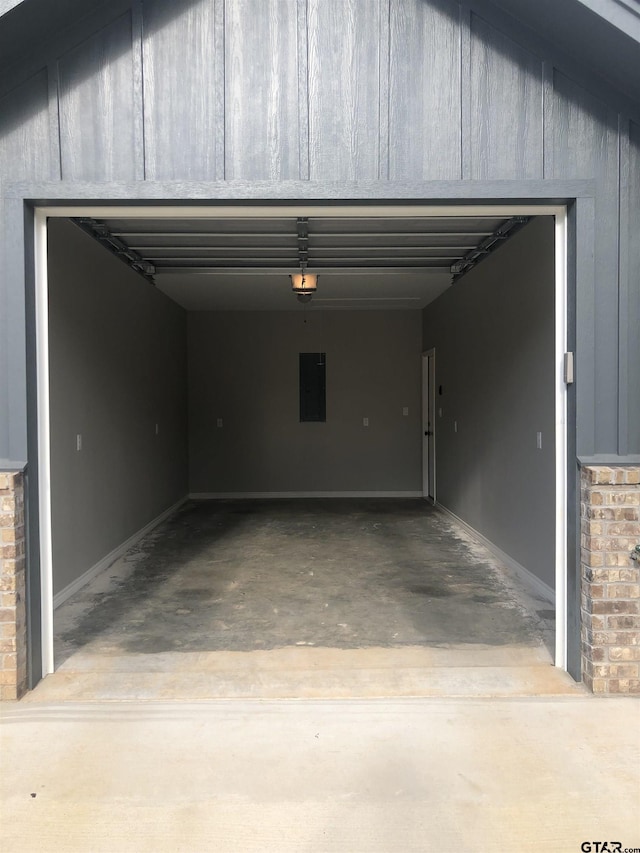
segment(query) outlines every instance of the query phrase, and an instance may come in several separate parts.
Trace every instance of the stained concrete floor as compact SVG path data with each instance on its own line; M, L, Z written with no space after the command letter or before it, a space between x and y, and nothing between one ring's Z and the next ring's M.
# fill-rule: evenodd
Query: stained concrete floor
M192 501L56 611L56 671L23 701L258 698L352 698L422 696L571 695L582 689L552 665L554 615L550 605L530 594L499 562L446 515L421 500L366 500Z
M82 647L132 653L239 651L304 646L346 649L419 645L437 647L468 644L493 646L551 644L554 614L548 602L527 600L489 553L475 545L445 515L422 500L352 500L192 501L133 549L98 582L86 587L56 613L56 656L59 664Z

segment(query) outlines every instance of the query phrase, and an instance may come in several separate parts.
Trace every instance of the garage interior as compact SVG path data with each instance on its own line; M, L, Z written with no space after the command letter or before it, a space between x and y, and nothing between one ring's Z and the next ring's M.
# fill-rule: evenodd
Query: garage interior
M48 227L50 418L52 547L56 672L38 688L84 696L223 696L422 695L431 691L520 689L564 692L574 687L553 664L555 543L554 225L552 217L429 217L279 216L276 209L270 217L51 218ZM300 355L317 354L326 385L324 415L301 421ZM435 431L436 506L423 498L424 426ZM434 424L423 423L423 353L435 350ZM297 270L319 275L312 300L298 301L288 276ZM456 669L456 678L442 681L444 667ZM489 551L471 531L493 544Z

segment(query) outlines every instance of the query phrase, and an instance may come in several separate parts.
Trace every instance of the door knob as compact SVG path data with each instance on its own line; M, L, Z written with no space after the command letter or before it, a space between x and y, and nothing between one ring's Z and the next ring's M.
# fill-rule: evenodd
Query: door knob
M431 431L425 431L424 434L425 436L429 436L433 434L433 432Z

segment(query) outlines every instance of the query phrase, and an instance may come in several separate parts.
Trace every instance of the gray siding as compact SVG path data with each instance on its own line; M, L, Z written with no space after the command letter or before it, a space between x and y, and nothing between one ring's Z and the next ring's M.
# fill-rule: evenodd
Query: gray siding
M50 177L48 94L47 72L43 69L0 99L0 187L9 180L32 180L36 175L45 180ZM11 291L4 269L4 239L0 239L0 458L24 462L27 453L14 450L16 442L11 438L12 426L10 419L9 390L11 383L15 381L14 366L17 354L8 352L15 322L23 322L23 313L16 304L16 294ZM0 194L0 217L4 218L4 200ZM26 446L26 435L21 443ZM22 297L23 287L17 293Z
M460 13L457 3L441 0L426 3L421 0L391 0L389 64L389 177L393 180L441 180L461 178L461 48Z
M62 57L58 63L61 170L63 180L85 179L104 181L135 179L134 96L130 15L125 15Z
M381 0L364 3L360 0L310 0L308 16L308 76L310 175L311 180L352 180L377 178L379 165L380 57Z
M637 288L637 123L640 105L632 105L592 73L562 60L560 68L552 49L500 13L486 0L465 4L449 0L138 0L127 10L126 3L114 3L113 20L105 22L106 8L91 13L57 44L51 43L41 69L25 63L24 80L15 66L0 84L0 182L49 179L107 181L254 181L317 180L331 187L354 181L385 181L577 179L596 180L596 299L593 328L579 330L578 359L582 405L591 408L595 425L578 453L640 453L638 398L632 379L637 371L637 335L633 327ZM578 280L578 302L587 298Z
M443 392L436 395L436 499L552 588L555 584L555 477L554 314L554 227L549 217L535 220L423 311L423 349L435 347L436 387ZM542 432L542 450L536 447L536 432Z
M595 452L615 452L618 441L618 264L619 158L618 116L609 106L560 74L556 74L554 79L553 126L553 157L552 174L556 177L581 177L588 174L596 178L595 291L594 328L581 330L577 343L578 361L580 357L581 338L593 336L595 349L595 398L597 409L595 425Z
M240 0L226 6L225 50L225 177L229 179L284 180L298 177L299 172L298 93L297 4L281 0L264 0L258 5L248 0Z
M139 108L144 110L144 175L151 180L214 180L219 166L216 138L225 118L220 108L224 98L219 89L216 71L217 52L222 48L217 31L216 6L214 2L195 3L190 0L148 0L144 5L144 20L142 32L142 49L144 78L144 99Z
M470 149L470 177L475 180L498 179L537 179L543 177L543 65L541 59L510 40L476 15L471 16L471 60L469 145Z
M4 96L0 98L0 184L9 180L49 180L51 170L49 134L48 93L48 80L47 69L42 69L38 73Z
M624 391L628 392L628 446L630 452L640 452L640 125L632 122L631 127L628 172L628 214L623 219L626 223L623 245L628 254L626 260L627 288L626 299L622 302L621 323L625 327L626 350L623 354L627 369L624 373Z

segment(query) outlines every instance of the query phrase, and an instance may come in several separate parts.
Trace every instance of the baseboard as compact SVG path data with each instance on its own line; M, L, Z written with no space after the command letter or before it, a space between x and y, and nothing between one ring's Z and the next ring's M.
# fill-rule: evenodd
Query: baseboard
M307 491L303 492L291 491L281 492L215 492L191 493L188 499L197 500L234 499L284 499L311 498L422 498L422 491Z
M95 578L102 571L110 566L130 548L152 530L175 512L189 499L185 496L131 536L125 541L54 596L53 601L54 610L62 604L84 586Z
M555 605L555 591L543 581L497 546L442 504L436 502L435 506L450 517L491 552L526 585L529 589L544 600Z

